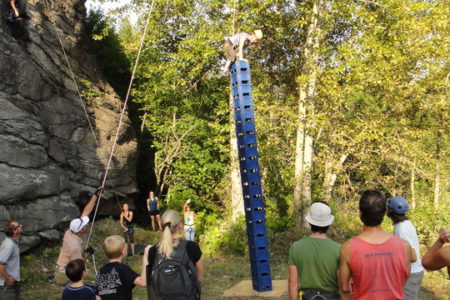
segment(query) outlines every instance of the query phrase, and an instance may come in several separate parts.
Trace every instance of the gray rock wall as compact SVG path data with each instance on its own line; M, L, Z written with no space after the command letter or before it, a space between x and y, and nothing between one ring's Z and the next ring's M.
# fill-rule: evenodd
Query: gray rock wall
M86 13L83 0L29 0L27 8L30 18L26 25L30 40L26 42L17 40L11 35L11 30L4 20L0 20L0 213L0 228L9 220L14 219L24 224L24 233L21 243L23 251L45 240L59 239L59 233L54 229L64 229L70 220L80 214L76 203L79 192L83 190L94 191L99 184L105 169L117 127L122 102L105 80L89 51L88 41L84 33L83 21ZM120 135L121 144L117 145L112 168L109 173L106 192L100 206L102 214L111 214L112 201L117 202L115 194L125 198L138 192L135 178L136 158L136 142L130 122L126 116ZM56 35L55 30L61 35L64 48L81 89L90 119L98 140L98 147L90 128ZM55 20L55 25L49 20Z

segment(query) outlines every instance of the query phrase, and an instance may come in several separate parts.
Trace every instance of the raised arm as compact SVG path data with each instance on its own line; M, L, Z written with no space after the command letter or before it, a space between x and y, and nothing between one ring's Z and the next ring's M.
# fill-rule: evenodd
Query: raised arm
M422 264L426 269L431 270L438 270L444 267L450 267L450 246L443 247L445 243L450 241L450 231L442 228L440 231L439 237L429 250L425 254L422 259Z
M146 287L147 285L146 271L148 263L148 253L149 249L153 246L149 245L145 248L142 260L141 275L135 279L134 284L141 287Z
M89 216L93 210L95 206L96 201L98 198L97 194L95 192L91 197L89 201L84 208L80 217Z
M11 9L13 10L13 14L15 18L18 18L19 16L19 11L15 4L15 1L13 0L11 0L9 1Z

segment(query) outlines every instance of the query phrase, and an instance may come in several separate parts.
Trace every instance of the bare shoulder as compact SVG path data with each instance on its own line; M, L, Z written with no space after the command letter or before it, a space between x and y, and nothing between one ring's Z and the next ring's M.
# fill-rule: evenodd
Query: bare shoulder
M347 241L343 243L340 249L341 258L342 256L346 257L349 257L350 254L351 240L347 240Z
M344 250L348 250L350 249L351 241L352 240L348 240L344 242L341 247L341 251L343 248Z
M405 249L412 249L412 248L409 242L403 239L401 239L403 245Z

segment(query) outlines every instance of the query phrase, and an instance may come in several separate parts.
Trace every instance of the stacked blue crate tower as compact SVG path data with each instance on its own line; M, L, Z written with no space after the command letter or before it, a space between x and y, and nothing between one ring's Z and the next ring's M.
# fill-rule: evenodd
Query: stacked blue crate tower
M231 79L234 113L240 165L241 180L243 192L248 241L252 278L253 289L260 292L272 290L272 286L270 265L267 236L265 212L264 200L262 190L260 168L258 160L258 155L255 125L254 109L252 98L252 88L249 62L242 60L235 62L231 67L230 75Z

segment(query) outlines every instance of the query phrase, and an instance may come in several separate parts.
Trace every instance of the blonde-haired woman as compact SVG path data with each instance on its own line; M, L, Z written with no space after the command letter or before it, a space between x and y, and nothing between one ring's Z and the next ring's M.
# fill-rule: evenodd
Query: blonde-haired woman
M194 271L198 283L202 281L204 272L203 265L201 258L202 254L200 247L193 241L187 241L180 238L180 233L183 229L183 224L181 221L180 213L174 210L167 210L161 217L162 228L163 230L159 243L154 247L150 248L148 256L148 269L153 270L151 274L153 274L156 270L157 266L155 262L159 264L165 260L171 259L176 260L182 258L187 255L188 259L187 268L191 261ZM148 278L149 290L149 299L155 295L150 295L152 290L152 277ZM153 287L153 291L157 288ZM198 288L198 293L200 292Z

